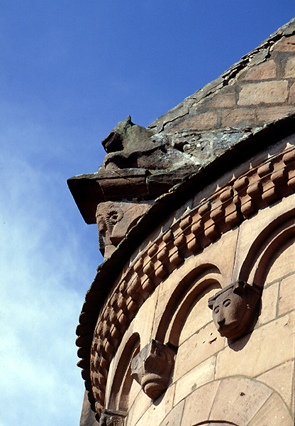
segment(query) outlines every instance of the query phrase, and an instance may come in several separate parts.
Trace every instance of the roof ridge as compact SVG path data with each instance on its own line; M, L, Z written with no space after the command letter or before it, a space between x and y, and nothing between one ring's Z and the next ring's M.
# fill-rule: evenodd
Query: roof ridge
M187 114L191 105L203 101L206 97L215 93L219 90L228 85L231 80L235 78L237 74L247 66L251 62L255 65L265 61L268 57L269 51L273 45L283 37L288 37L295 34L295 17L279 28L260 44L248 53L242 56L240 60L232 65L229 69L225 70L221 75L201 88L191 95L186 98L179 104L174 107L158 118L147 127L155 129L160 133L164 128L165 124L183 116Z

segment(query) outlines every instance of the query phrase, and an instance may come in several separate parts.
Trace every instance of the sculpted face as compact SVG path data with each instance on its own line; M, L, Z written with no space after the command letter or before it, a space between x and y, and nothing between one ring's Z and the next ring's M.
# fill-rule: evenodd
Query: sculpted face
M209 299L208 304L213 312L213 319L217 329L222 337L224 336L230 339L235 339L245 334L254 319L255 309L260 295L260 291L244 282L238 282L230 285L225 288Z

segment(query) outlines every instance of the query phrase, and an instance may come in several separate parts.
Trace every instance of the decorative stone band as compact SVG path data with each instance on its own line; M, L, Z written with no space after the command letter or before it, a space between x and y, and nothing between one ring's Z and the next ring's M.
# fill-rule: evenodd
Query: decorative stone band
M82 347L77 354L83 358L78 364L83 369L82 375L86 383L86 387L92 394L95 401L95 409L99 415L104 407L106 383L110 361L115 353L125 331L142 304L161 282L167 276L188 257L197 253L210 244L224 233L237 226L244 220L259 210L292 193L295 188L295 149L291 147L280 153L272 156L258 166L252 168L237 178L232 177L226 185L218 189L209 197L186 213L165 232L143 250L133 262L125 271L113 292L107 300L98 319L94 335L83 335L83 326L78 330L81 334L77 341L77 345ZM90 364L88 348L91 344Z

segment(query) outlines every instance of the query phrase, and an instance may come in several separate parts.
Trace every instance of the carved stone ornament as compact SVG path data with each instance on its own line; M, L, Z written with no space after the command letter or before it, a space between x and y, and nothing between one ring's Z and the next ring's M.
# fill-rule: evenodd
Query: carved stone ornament
M171 373L174 363L174 358L175 354L174 351L163 344L155 340L151 340L149 344L142 349L132 361L131 366L132 371L131 374L141 386L143 390L151 399L155 400L167 389Z
M97 411L99 415L105 404L106 384L111 360L115 353L125 331L148 296L177 268L190 257L197 254L230 230L235 228L262 209L294 193L295 187L295 148L287 146L283 151L279 150L256 167L246 165L242 174L237 173L238 177L226 183L207 198L200 200L196 196L188 211L187 209L165 232L161 232L150 240L139 240L135 243L143 243L137 250L140 256L136 255L127 268L123 270L121 277L114 289L113 295L106 302L106 306L102 308L103 299L98 288L104 288L106 281L111 288L118 274L113 274L113 264L106 262L99 271L86 297L77 329L77 344L80 348L78 354L81 359L78 364L82 369L82 373L93 402L97 402ZM122 269L132 254L123 246L117 248L118 261ZM154 207L158 209L162 203L166 208L171 209L170 194L167 198L159 198ZM254 312L250 310L250 318L253 315L253 325L259 312L259 305L255 305ZM253 327L250 319L249 327L236 333L240 337ZM144 223L151 224L155 216L148 214ZM106 318L112 318L112 327L106 327ZM246 268L240 276L248 276ZM261 278L254 281L262 285ZM124 218L122 218L116 226L120 225ZM88 338L94 332L93 339ZM116 276L110 280L110 275ZM248 323L245 318L242 323ZM96 353L101 353L98 359Z
M150 207L152 203L147 201L145 202L112 202L108 201L100 204L97 206L96 215L96 220L98 228L99 240L99 248L105 258L108 258L114 249L125 236L128 231L144 213L145 214Z
M217 293L208 300L208 306L213 312L213 319L217 329L221 336L225 336L229 339L236 339L246 334L256 317L260 299L261 295L261 289L256 286L251 286L245 282L241 281L238 281L229 285Z
M102 412L100 419L99 426L123 426L124 424L124 419L126 416L126 412L117 410L104 409Z

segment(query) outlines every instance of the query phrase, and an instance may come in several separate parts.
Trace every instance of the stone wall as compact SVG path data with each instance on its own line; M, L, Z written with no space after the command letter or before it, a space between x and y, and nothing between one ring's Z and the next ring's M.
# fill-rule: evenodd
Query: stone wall
M240 426L292 426L294 421L295 297L294 293L295 257L295 133L295 20L292 20L217 79L200 90L153 123L148 130L133 124L129 116L114 129L104 141L107 155L103 165L95 174L78 176L69 180L69 185L85 221L98 224L100 247L106 258L86 295L77 330L80 361L86 392L80 426L144 426L148 424L159 426L233 425Z
M217 79L187 98L183 102L155 121L149 127L159 134L169 137L172 145L186 153L198 159L200 165L204 165L233 145L237 143L241 137L251 132L256 128L283 117L294 111L295 103L295 19L273 34L264 42L234 65Z
M91 378L98 413L105 407L111 412L124 412L124 425L171 425L191 426L199 424L216 424L292 426L294 413L294 395L295 303L294 290L295 268L295 236L293 179L295 163L294 137L292 137L256 158L225 175L222 188L217 182L194 196L177 211L173 212L161 226L145 240L123 269L100 315L92 343ZM212 312L208 306L208 299L237 279L263 290L261 305L257 309L253 327L236 340L228 339L219 334L212 319ZM140 382L134 380L134 371L138 371L138 363L143 362L142 377L156 389L166 367L159 368L158 360L167 357L166 350L174 352L174 366L163 394L153 400L146 390L143 378ZM245 197L245 181L248 195L260 188L251 209L243 209L251 200ZM158 346L147 355L147 346L152 342ZM276 182L276 189L266 182ZM136 358L137 368L131 367Z

